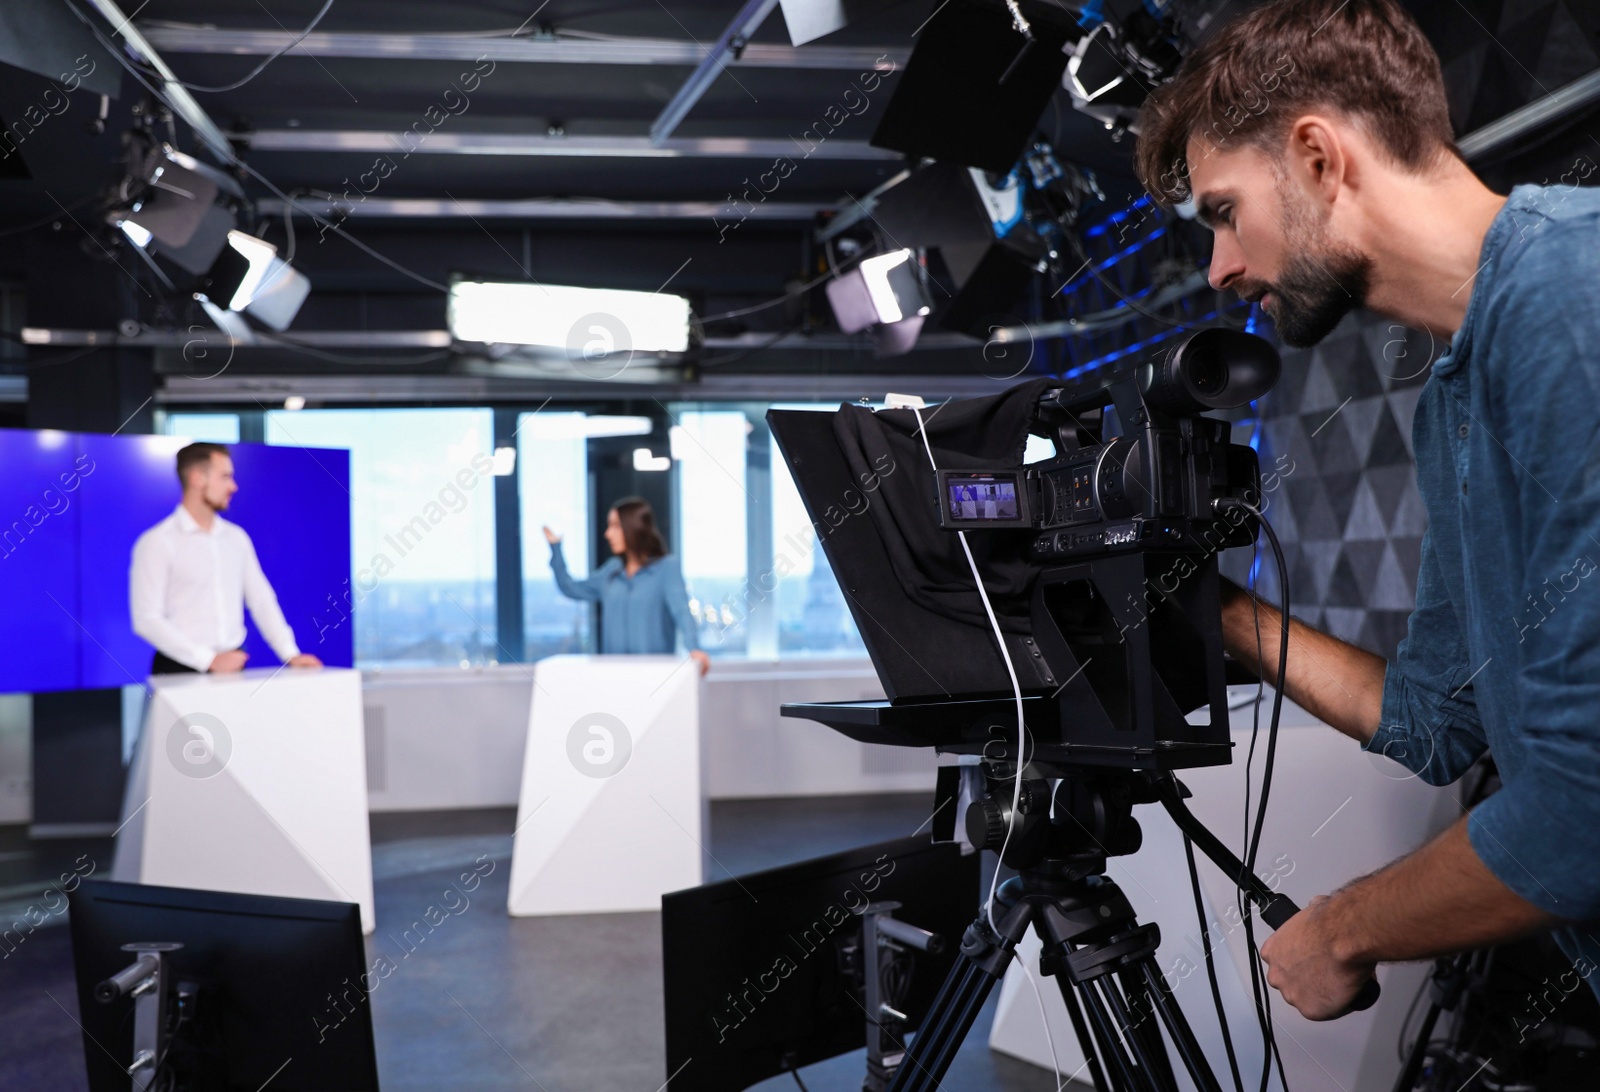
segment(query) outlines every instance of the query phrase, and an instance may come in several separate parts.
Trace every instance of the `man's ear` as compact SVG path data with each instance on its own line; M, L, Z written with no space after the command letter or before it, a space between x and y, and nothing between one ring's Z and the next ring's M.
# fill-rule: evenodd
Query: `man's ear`
M1348 148L1337 125L1330 119L1322 115L1308 114L1297 119L1290 128L1286 152L1286 164L1292 181L1298 183L1307 193L1319 197L1324 204L1332 205L1343 187L1349 183L1352 166Z

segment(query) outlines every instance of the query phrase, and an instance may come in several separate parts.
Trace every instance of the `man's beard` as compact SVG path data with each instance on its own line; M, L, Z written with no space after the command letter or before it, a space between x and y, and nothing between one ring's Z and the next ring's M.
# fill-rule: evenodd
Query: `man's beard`
M1372 259L1356 250L1328 243L1324 226L1311 224L1304 202L1289 195L1286 187L1280 187L1288 229L1286 242L1289 256L1277 282L1266 288L1273 296L1271 316L1281 341L1293 347L1309 347L1326 338L1349 312L1365 305L1370 286Z

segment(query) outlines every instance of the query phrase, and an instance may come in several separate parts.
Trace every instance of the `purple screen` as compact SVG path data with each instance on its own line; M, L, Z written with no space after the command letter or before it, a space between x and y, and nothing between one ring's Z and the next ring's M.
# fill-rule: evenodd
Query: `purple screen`
M174 437L0 431L0 589L11 621L0 632L0 692L112 687L144 681L154 650L132 631L128 603L128 573L133 543L142 532L172 512L180 498L173 457L185 441ZM302 649L314 652L331 666L352 666L353 628L349 623L328 631L319 644L315 615L328 615L327 597L342 602L350 570L349 460L346 451L230 444L240 489L225 516L249 532L263 567ZM246 614L250 666L275 666L278 662Z

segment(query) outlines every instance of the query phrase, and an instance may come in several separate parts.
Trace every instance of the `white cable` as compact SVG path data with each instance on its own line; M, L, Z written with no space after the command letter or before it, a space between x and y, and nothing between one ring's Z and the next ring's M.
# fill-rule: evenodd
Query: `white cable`
M1022 971L1034 993L1045 1032L1052 1061L1052 1068L1056 1082L1056 1092L1060 1092L1064 1083L1059 1060L1054 1045L1053 1036L1043 1000L1043 995L1037 981L1025 963L1019 958L1015 963ZM1088 1064L1087 1059L1077 1072L1081 1072ZM1076 1079L1076 1072L1072 1079Z
M958 530L957 534L969 565L1012 685L1016 707L1018 728L1018 746L1012 805L1005 835L999 855L1002 859L1017 821L1026 745L1025 723L1021 689L1014 667L980 574L969 548L964 530ZM921 415L920 407L912 406L931 468L936 473L938 469ZM993 916L993 904L997 888L999 871L998 866L992 878L986 913L991 929L998 935L999 931Z

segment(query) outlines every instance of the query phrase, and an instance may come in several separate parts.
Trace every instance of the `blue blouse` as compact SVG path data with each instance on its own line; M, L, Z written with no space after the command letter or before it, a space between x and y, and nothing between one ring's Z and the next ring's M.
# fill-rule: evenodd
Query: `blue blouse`
M688 596L678 560L670 554L653 560L629 577L622 558L615 555L585 579L574 578L567 569L560 543L552 544L551 568L559 590L569 598L599 602L603 609L601 652L607 654L674 654L676 635L681 635L688 650L699 650L698 627L688 605Z

